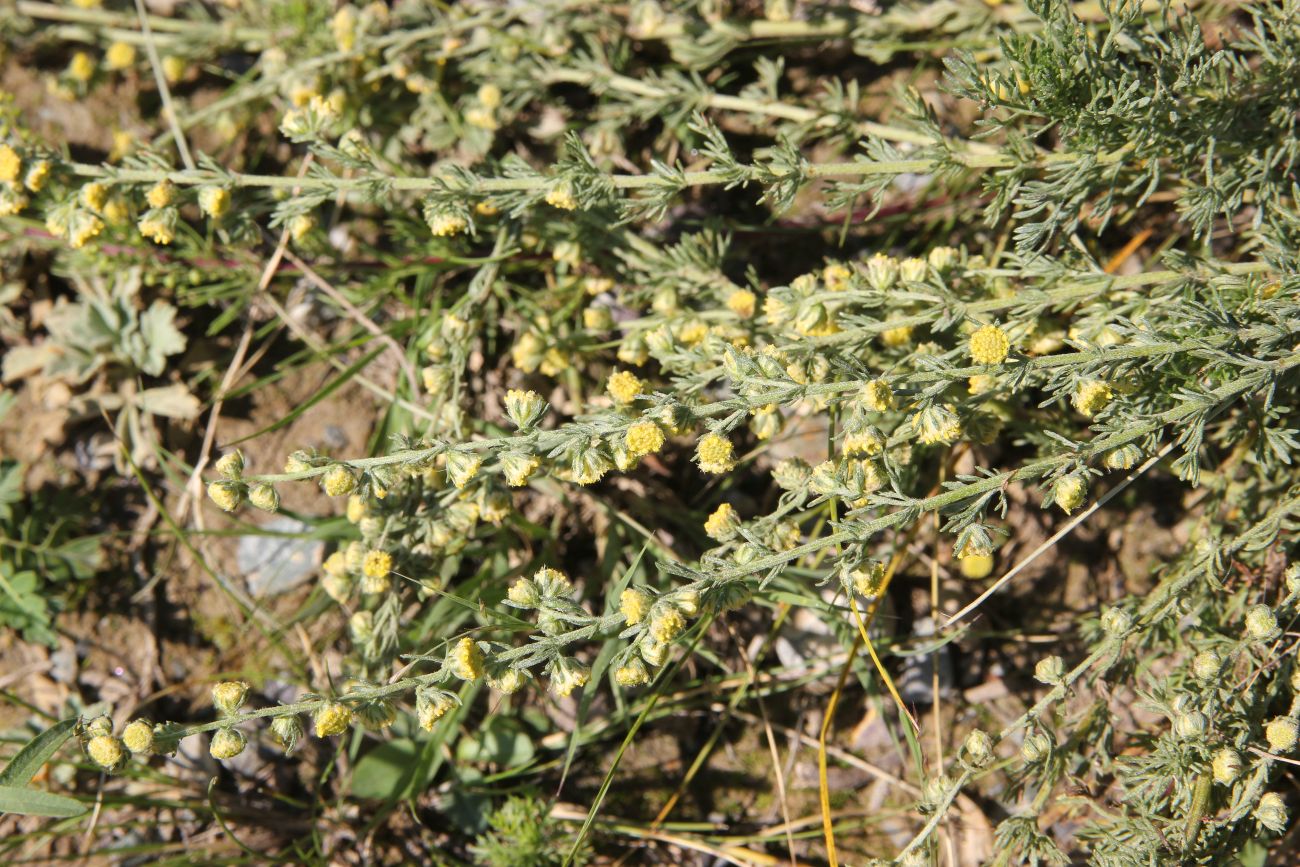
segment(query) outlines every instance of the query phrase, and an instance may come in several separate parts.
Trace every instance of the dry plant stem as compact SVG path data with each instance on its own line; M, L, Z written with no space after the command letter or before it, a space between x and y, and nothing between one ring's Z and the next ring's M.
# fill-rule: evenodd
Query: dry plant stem
M826 748L827 754L842 762L892 786L914 798L922 793L920 788L860 758L847 750L828 744ZM818 739L803 732L778 724L773 724L773 730L796 739L805 746L818 749ZM760 723L760 717L737 710L734 715L739 719L755 724ZM714 705L715 711L721 706Z

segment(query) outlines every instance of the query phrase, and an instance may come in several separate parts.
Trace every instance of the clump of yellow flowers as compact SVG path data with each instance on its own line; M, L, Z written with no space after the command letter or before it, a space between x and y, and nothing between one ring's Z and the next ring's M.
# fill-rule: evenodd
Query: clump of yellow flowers
M68 299L130 261L144 276L110 348L95 347L80 384L122 382L117 436L145 436L148 416L183 382L212 426L201 453L161 449L160 485L233 432L216 399L322 360L375 398L383 419L361 453L316 430L276 473L225 452L203 480L217 534L242 530L288 504L326 541L306 608L340 637L321 684L292 700L237 679L213 687L211 720L188 728L219 762L246 754L259 719L286 750L313 732L364 750L407 710L406 738L474 730L485 707L568 706L610 689L620 710L643 698L696 640L705 651L688 663L706 682L736 670L720 649L718 624L786 628L785 606L806 608L846 650L889 620L898 633L876 674L898 673L901 657L1011 642L1005 631L940 622L937 614L1052 593L1034 558L1076 556L1075 532L1106 569L1128 526L1116 486L1175 479L1199 490L1168 502L1192 515L1141 599L1107 579L1097 612L1049 621L1048 604L1022 625L1059 644L1022 674L1024 705L1001 733L960 730L922 763L934 778L913 780L928 812L897 862L921 863L959 794L1009 768L1038 805L1077 782L1114 795L1086 838L1097 861L1224 860L1246 838L1286 828L1289 813L1269 781L1300 741L1285 632L1297 613L1286 528L1294 525L1296 272L1287 111L1257 110L1287 90L1300 43L1268 0L1260 33L1244 36L1251 15L1228 16L1221 45L1203 46L1192 21L1044 3L1023 39L997 41L1002 22L918 37L900 17L849 11L823 21L792 3L551 3L540 18L530 4L335 4L270 27L252 3L213 4L212 21L155 13L149 38L125 6L78 17L70 8L20 3L19 19L60 21L47 38L72 40L47 72L51 100L151 94L102 137L103 158L38 137L0 105L0 232L26 261L48 259L53 312L32 345L64 362L86 353L53 339ZM790 50L811 37L906 66L907 58L971 43L946 57L952 98L870 103L894 120L866 121L856 78L879 64L829 62L842 53ZM1158 716L1114 763L1072 713L1104 669ZM177 731L141 717L120 727L96 717L77 732L86 760L108 773L175 748ZM141 346L166 330L143 316L153 293L173 300L184 328L212 327L162 370ZM1021 809L996 831L1003 861L1070 861ZM244 327L250 338L301 343L287 354L249 346L235 392L211 382ZM1190 85L1185 65L1200 52L1227 61ZM1142 109L1153 79L1179 116ZM1114 731L1103 690L1086 724ZM1159 657L1160 682L1147 684L1134 652ZM248 75L224 82L228 51ZM1110 818L1161 800L1135 823ZM203 103L215 83L232 95Z

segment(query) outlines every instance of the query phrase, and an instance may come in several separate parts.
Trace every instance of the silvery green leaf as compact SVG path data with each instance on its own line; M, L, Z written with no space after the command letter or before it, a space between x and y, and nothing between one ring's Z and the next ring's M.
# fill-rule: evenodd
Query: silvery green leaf
M132 359L143 372L156 376L165 371L166 357L182 352L186 344L185 337L176 327L174 323L176 311L171 305L161 301L155 301L139 318L139 328L145 343L144 356Z

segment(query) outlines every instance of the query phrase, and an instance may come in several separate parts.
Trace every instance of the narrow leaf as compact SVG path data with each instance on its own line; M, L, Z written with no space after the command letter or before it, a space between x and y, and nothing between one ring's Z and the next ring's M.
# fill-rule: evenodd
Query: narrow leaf
M0 786L18 787L25 786L71 735L77 721L75 717L58 722L36 736L23 747L0 773Z
M87 808L83 803L71 798L35 789L15 786L0 786L0 813L8 813L65 818L81 815Z

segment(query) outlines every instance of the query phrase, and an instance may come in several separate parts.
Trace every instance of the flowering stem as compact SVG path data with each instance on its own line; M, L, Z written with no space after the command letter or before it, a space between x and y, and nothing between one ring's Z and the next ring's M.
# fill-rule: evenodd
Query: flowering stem
M1023 290L1008 298L993 298L964 305L963 309L969 315L991 313L1031 306L1043 308L1096 295L1176 282L1189 277L1186 272L1163 270L1122 276L1091 274L1048 290ZM846 328L836 334L807 338L820 347L852 342L859 337L869 336L896 328L929 325L945 311L941 302L931 305L931 312L885 320L865 325ZM1263 273L1269 270L1268 262L1221 263L1215 267L1221 273L1238 276ZM1020 277L1021 273L1013 270L999 269L982 272L989 277ZM824 293L811 300L833 300L837 298L853 298L855 293L829 293Z

